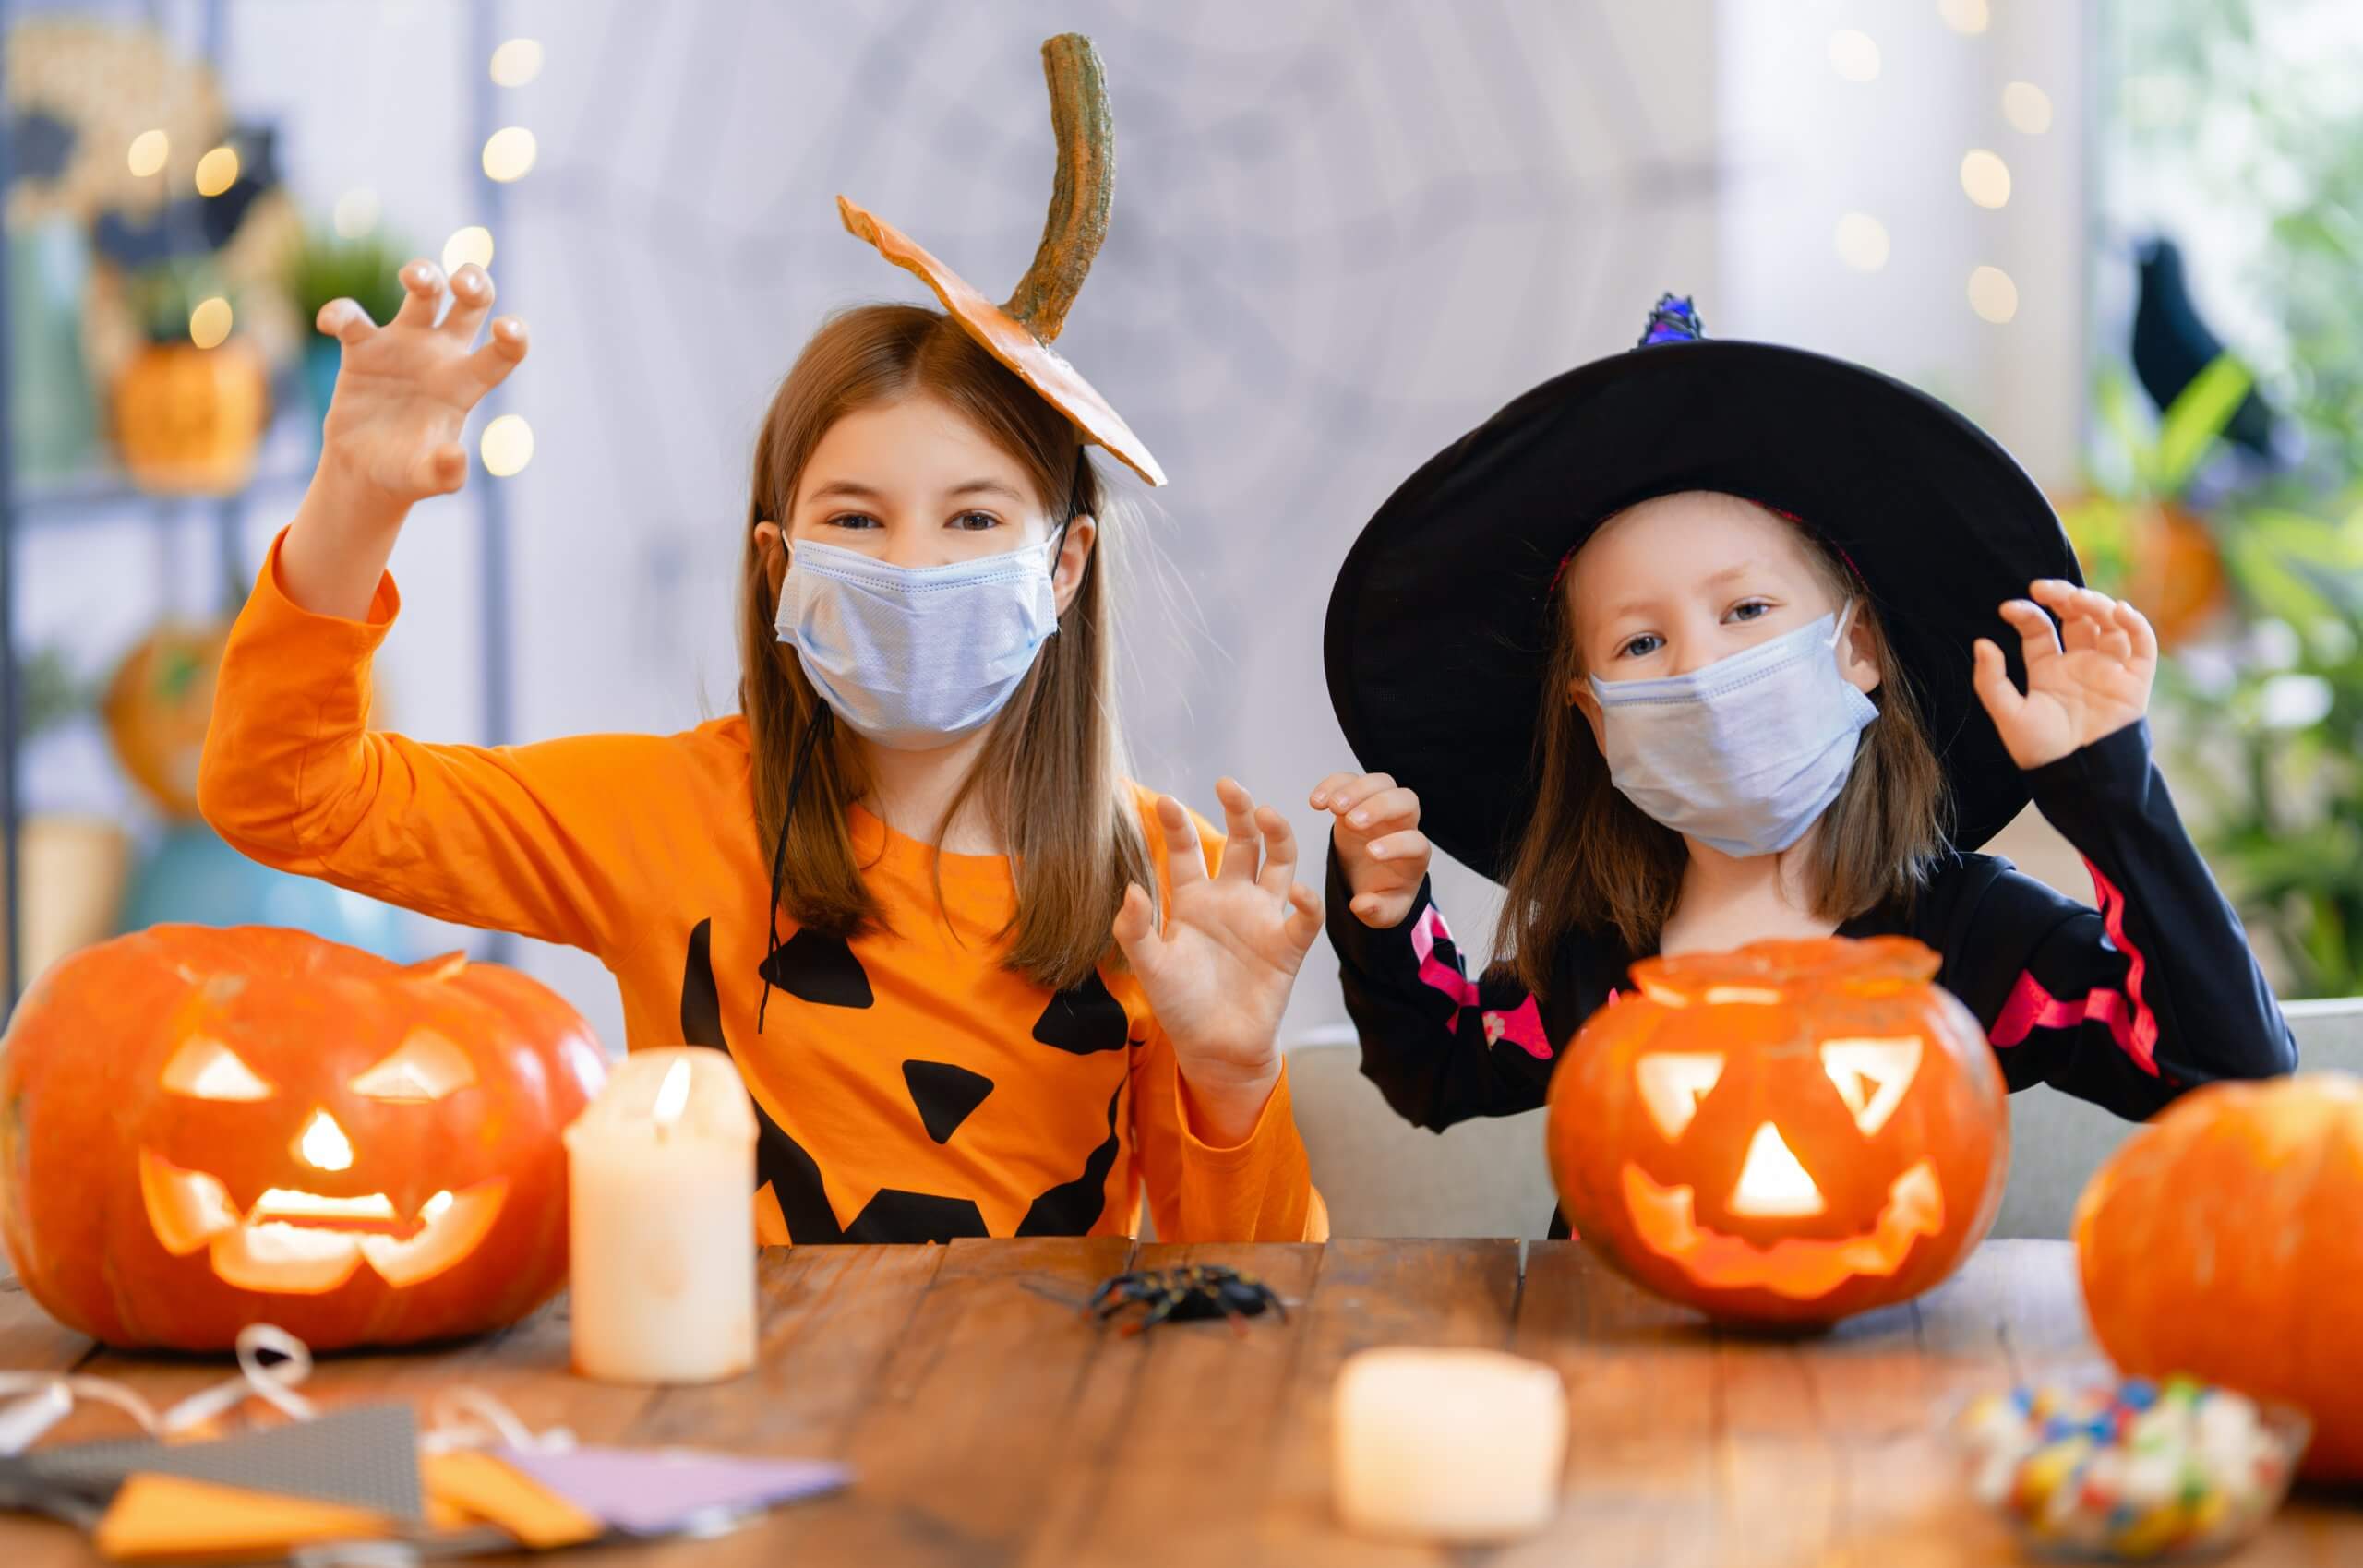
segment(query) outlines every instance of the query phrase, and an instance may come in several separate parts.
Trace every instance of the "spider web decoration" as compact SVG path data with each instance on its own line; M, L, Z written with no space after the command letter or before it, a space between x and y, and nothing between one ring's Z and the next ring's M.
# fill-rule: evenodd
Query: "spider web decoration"
M616 651L574 645L545 666L543 730L678 723L693 680L726 702L738 661L727 608L744 533L749 450L770 390L826 312L866 300L929 297L841 228L837 192L887 215L990 295L1016 281L1039 237L1054 156L1037 48L1062 28L1090 35L1108 70L1118 173L1111 232L1058 345L1162 460L1174 483L1154 497L1124 477L1166 561L1125 620L1127 717L1141 777L1206 799L1217 772L1237 768L1266 795L1287 796L1346 760L1321 680L1319 627L1334 569L1361 522L1417 464L1529 384L1627 341L1661 289L1709 293L1716 165L1710 6L1605 7L1558 3L1080 4L1050 17L1000 8L846 4L598 10L516 4L509 25L554 39L534 113L544 160L510 195L523 274L506 281L537 333L528 390L538 430L577 429L523 504L565 509L534 535L572 607L666 594ZM582 517L612 543L583 550Z

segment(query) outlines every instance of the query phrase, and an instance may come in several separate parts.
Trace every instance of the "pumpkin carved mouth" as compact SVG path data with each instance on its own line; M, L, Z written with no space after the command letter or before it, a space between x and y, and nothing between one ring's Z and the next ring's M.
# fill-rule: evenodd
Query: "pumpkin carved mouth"
M1945 1227L1945 1204L1935 1164L1924 1156L1894 1179L1874 1227L1866 1234L1837 1239L1784 1238L1765 1248L1697 1224L1694 1189L1687 1185L1661 1186L1636 1167L1625 1165L1623 1177L1627 1209L1638 1236L1651 1250L1677 1263L1699 1286L1729 1289L1758 1287L1799 1300L1821 1298L1853 1276L1891 1276L1901 1268L1918 1237L1941 1235Z
M160 1243L175 1258L207 1248L215 1275L236 1288L273 1294L322 1294L341 1287L365 1262L389 1285L407 1287L437 1275L474 1252L492 1228L506 1201L508 1180L500 1177L455 1191L438 1191L406 1220L383 1192L342 1197L280 1188L268 1189L243 1215L218 1177L183 1168L143 1148L140 1154L141 1190L148 1219Z

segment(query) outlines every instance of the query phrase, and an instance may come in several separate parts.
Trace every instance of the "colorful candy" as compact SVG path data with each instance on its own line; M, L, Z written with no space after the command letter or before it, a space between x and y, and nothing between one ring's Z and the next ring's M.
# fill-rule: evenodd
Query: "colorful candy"
M2133 1378L2115 1386L2025 1386L1976 1398L1960 1414L1956 1430L1971 1462L1971 1487L1982 1502L2005 1510L2038 1546L2081 1555L2139 1560L2218 1549L2251 1533L2284 1497L2303 1436L2268 1420L2248 1398L2182 1377L2159 1382Z

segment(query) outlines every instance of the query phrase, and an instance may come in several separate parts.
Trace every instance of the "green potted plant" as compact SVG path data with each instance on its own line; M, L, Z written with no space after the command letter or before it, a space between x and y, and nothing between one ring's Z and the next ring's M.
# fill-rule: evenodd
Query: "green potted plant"
M291 301L307 328L326 304L342 297L355 300L380 326L390 320L404 296L398 271L409 257L398 244L377 231L352 240L317 230L307 233L290 256L286 285ZM341 347L334 339L316 334L306 342L303 365L304 379L318 417L325 419L340 365Z

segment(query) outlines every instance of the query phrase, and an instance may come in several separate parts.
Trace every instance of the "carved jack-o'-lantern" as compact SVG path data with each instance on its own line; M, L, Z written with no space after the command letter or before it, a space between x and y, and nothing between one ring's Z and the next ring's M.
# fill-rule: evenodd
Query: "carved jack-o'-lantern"
M1916 1296L1945 1277L1985 1234L1998 1203L2009 1155L2004 1083L1982 1031L1961 1002L1932 984L1937 955L1908 938L1759 942L1734 952L1647 960L1633 967L1636 989L1593 1016L1552 1078L1547 1135L1554 1179L1577 1233L1646 1289L1731 1322L1820 1323Z
M57 1319L112 1344L214 1350L255 1320L279 1323L318 1348L406 1342L481 1332L522 1317L562 1284L566 1266L566 1167L558 1135L604 1081L604 1060L583 1021L557 996L520 974L452 956L408 967L295 931L164 926L89 948L56 965L20 1003L0 1048L0 1234L29 1292Z

